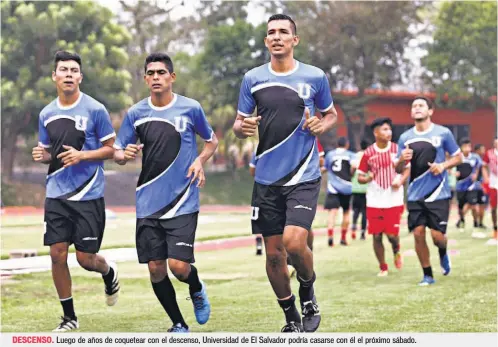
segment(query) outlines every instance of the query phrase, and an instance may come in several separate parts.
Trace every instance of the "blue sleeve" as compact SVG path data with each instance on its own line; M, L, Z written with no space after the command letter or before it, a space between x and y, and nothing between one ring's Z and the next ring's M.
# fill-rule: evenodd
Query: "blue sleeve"
M120 128L118 134L114 147L118 149L125 149L128 144L136 144L137 140L137 135L133 123L132 114L128 113L125 116Z
M333 104L333 100L332 97L329 83L327 78L325 74L323 74L321 79L319 82L318 92L315 96L315 104L317 108L320 112L325 112L332 108Z
M201 105L200 104L195 108L194 113L194 129L197 134L204 140L207 141L211 141L214 133L206 117Z
M397 161L400 157L402 152L405 147L405 144L406 140L404 135L402 134L399 139L397 145L398 143L398 148L396 158Z
M109 114L105 108L102 108L95 111L96 113L96 135L100 142L103 142L115 136L116 135L112 125L111 120Z
M39 145L42 147L46 148L50 148L51 146L50 140L47 129L46 128L43 122L43 118L40 114L39 121Z
M447 129L443 136L443 149L447 152L452 156L457 155L460 151L460 149L453 135L449 129Z
M254 111L256 104L251 92L251 87L249 77L245 75L241 84L239 95L238 108L238 114L247 117L251 116Z
M331 163L330 159L331 157L331 152L328 152L325 157L325 167L328 168L330 167Z
M249 164L250 167L256 167L256 153L255 151L252 155L251 160Z

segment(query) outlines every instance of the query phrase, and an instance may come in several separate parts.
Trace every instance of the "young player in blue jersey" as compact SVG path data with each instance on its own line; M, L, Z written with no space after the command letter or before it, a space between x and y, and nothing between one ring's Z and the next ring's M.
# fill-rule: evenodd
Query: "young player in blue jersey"
M243 79L239 95L238 114L233 127L234 133L241 139L259 133L259 143L256 153L255 181L252 198L252 229L254 234L263 234L265 245L267 275L286 318L286 325L282 328L282 332L316 331L320 322L320 315L313 287L316 276L313 270L313 255L306 241L315 215L321 176L319 166L319 159L315 136L331 129L337 118L327 78L322 70L295 60L293 56L293 49L299 42L294 21L288 15L272 15L268 21L265 42L271 56L271 61L246 73ZM295 298L291 291L290 280L286 265L287 253L291 257L300 285L299 292L302 314L302 320L295 306ZM322 118L313 117L316 108L323 114ZM258 117L251 117L256 108Z
M101 273L105 284L106 303L110 306L116 304L120 287L116 264L107 262L102 256L97 254L101 246L105 225L104 184L103 160L112 158L115 133L106 108L96 100L80 91L79 86L83 79L81 59L79 55L61 50L55 54L55 67L51 78L55 82L58 97L45 107L39 115L39 145L31 150L34 161L49 165L47 178L44 222L45 226L44 244L50 247L53 280L64 312L61 323L54 329L55 333L78 329L79 323L73 307L72 284L67 259L69 246L74 243L78 262L84 269Z
M474 220L474 228L478 229L479 207L478 201L479 195L478 193L481 189L481 184L478 178L482 164L482 160L477 154L473 153L470 139L466 138L460 139L460 147L462 154L462 162L456 166L456 173L457 181L455 189L457 194L459 213L459 220L457 224L458 228L465 228L465 216L468 210L472 208L472 212ZM478 231L474 230L473 237L480 237ZM486 237L483 233L481 237Z
M203 165L215 152L218 142L200 104L195 100L173 93L172 86L176 79L172 61L168 55L160 53L152 53L146 58L144 66L145 72L144 79L150 90L150 97L141 100L129 109L120 128L116 144L115 161L123 166L127 161L135 159L139 151L143 150L142 167L136 190L136 244L139 262L147 263L154 292L173 324L168 332L189 332L189 328L184 319L177 304L175 290L168 276L167 267L178 280L188 284L197 322L204 325L210 317L210 306L205 285L199 278L197 270L194 266L194 244L199 208L199 188L204 186L205 180ZM196 141L196 133L206 142L202 151L198 156Z
M481 165L481 169L479 171L478 179L480 183L480 188L477 193L478 197L478 227L481 231L485 231L487 228L483 223L484 216L489 200L488 196L484 193L483 180L483 171L484 169ZM476 153L482 161L486 152L485 146L481 144L476 144L474 147L474 153Z
M415 126L404 132L399 139L396 169L401 173L407 163L411 163L410 174L410 181L407 192L408 226L415 238L415 249L422 267L424 276L419 285L425 286L435 283L431 265L429 251L426 240L426 227L430 228L433 241L438 248L441 266L443 275L448 275L451 269L451 265L447 249L446 229L448 222L451 192L448 182L448 170L461 162L460 149L456 143L453 135L448 128L432 123L431 117L434 112L432 102L424 97L416 97L411 106L411 116L415 123ZM446 161L446 153L450 153L450 158Z
M356 154L348 150L349 146L348 140L344 137L338 138L337 148L328 152L325 157L325 166L328 172L327 193L324 208L329 211L328 226L328 244L331 248L334 245L333 236L337 212L340 207L343 211L343 217L341 225L341 245L347 245L346 235L349 226L350 206L352 191L352 177L355 170L355 166Z

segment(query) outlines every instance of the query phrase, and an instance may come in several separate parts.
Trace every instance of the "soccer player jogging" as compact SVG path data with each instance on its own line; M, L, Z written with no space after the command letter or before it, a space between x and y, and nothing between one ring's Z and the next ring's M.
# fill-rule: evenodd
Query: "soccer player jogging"
M498 180L498 139L494 139L493 148L488 149L484 156L483 161L484 165L483 176L483 181L484 185L489 197L489 201L491 209L492 216L493 230L493 238L498 239L497 213L497 202Z
M313 287L316 278L313 265L313 255L306 242L316 212L321 176L319 166L319 157L315 137L330 129L336 121L337 115L334 106L327 77L322 70L295 60L293 56L294 47L299 43L295 22L288 16L279 14L269 17L265 42L271 56L271 62L246 72L243 79L239 96L238 113L233 129L237 137L245 138L259 133L259 143L256 153L255 181L252 198L252 230L254 234L263 234L265 245L267 275L288 323L282 328L282 332L311 332L317 329L321 319ZM297 271L302 318L295 307L295 298L291 291L290 280L286 265L287 253ZM324 114L322 119L314 117L315 107ZM258 117L251 116L256 107Z
M352 180L352 207L353 211L352 226L352 238L356 239L357 222L360 215L362 216L361 223L361 234L360 238L365 241L365 234L367 226L366 205L366 199L367 185L358 183L359 172L355 170ZM356 153L355 162L359 164L366 148L368 148L369 144L366 140L362 140L360 143L361 150Z
M489 199L488 195L484 192L483 179L483 171L485 170L484 166L481 166L481 170L479 172L478 179L481 184L480 185L481 189L478 190L478 203L479 207L478 216L478 228L482 230L486 230L487 228L483 223L484 216L486 209L487 204L488 206ZM476 144L474 147L474 151L481 159L482 162L485 155L486 151L485 145L480 144Z
M373 235L373 248L379 264L380 270L378 277L388 276L388 266L385 260L384 247L381 235L385 234L392 246L395 267L399 269L402 267L402 258L400 250L399 230L401 217L404 206L404 193L403 186L409 174L409 167L405 168L402 176L396 173L393 163L399 147L392 141L392 122L390 118L378 118L371 125L375 138L375 143L367 148L363 155L358 168L358 181L363 184L368 184L366 202L367 208L368 232Z
M49 246L52 263L52 276L63 310L62 322L52 331L63 332L80 328L74 309L72 294L72 283L67 262L68 248L74 242L78 264L86 270L101 273L103 278L107 305L112 306L117 302L120 287L116 265L97 254L101 246L105 225L104 182L103 160L112 158L114 151L113 146L115 135L108 112L103 105L88 95L81 92L79 86L83 79L81 58L77 54L59 50L55 55L55 67L51 78L55 82L58 97L45 107L39 115L39 145L31 150L34 161L49 164L46 186L46 194L44 220L45 227L44 245Z
M410 164L410 181L407 193L408 225L410 232L413 232L416 252L423 271L424 276L419 285L426 286L435 283L426 238L426 227L430 228L433 241L438 248L441 266L443 275L448 275L451 270L450 258L447 252L447 243L446 232L449 214L451 193L448 182L448 169L458 165L461 161L460 149L456 143L453 135L448 128L432 123L431 118L434 111L432 102L424 97L416 97L412 103L411 110L411 116L415 123L415 126L404 132L399 139L396 169L401 173L409 162ZM450 153L450 158L446 160L445 152Z
M329 211L328 226L328 245L331 247L335 244L333 239L336 216L339 208L342 208L343 214L341 226L341 245L348 245L346 238L349 225L350 207L352 191L352 177L355 170L355 154L348 150L349 144L346 138L340 137L337 143L337 148L328 152L325 157L325 166L328 171L327 194L325 201L324 208Z
M168 276L167 267L178 280L188 284L197 322L204 325L210 317L210 307L205 284L199 279L197 268L190 264L195 263L194 252L194 245L199 209L199 188L204 186L205 180L203 165L215 152L218 142L216 137L207 120L201 105L195 100L173 93L172 86L176 79L172 61L168 55L160 53L152 53L146 58L144 66L145 72L144 79L150 90L150 97L141 100L129 109L120 128L116 144L115 161L123 166L127 161L135 159L139 151L143 150L142 167L136 190L136 245L139 262L148 264L151 282L155 294L173 323L168 332L189 332L189 328L178 307L175 290ZM206 142L202 151L198 156L196 141L196 133ZM136 144L139 138L140 144Z
M456 171L455 175L457 178L456 188L459 213L459 220L457 224L458 229L459 228L465 229L465 216L470 207L472 210L474 221L474 228L478 228L478 215L479 211L478 198L478 193L481 188L481 185L478 177L482 164L480 157L476 154L471 152L472 148L470 139L466 138L460 139L460 147L462 154L462 162L456 166ZM482 237L475 229L472 236L477 237Z

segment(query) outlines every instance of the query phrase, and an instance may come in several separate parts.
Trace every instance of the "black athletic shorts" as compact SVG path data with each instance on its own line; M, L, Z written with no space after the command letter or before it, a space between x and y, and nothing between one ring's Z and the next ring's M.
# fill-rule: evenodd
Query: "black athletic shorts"
M487 205L489 202L489 196L484 193L483 190L477 190L477 196L478 204L481 205Z
M341 194L339 193L335 194L327 193L327 195L325 199L324 208L327 210L333 209L337 209L341 207L344 211L348 211L350 209L351 201L351 195Z
M464 205L468 203L470 205L475 205L479 203L478 198L479 200L478 191L464 191L462 192L457 192L458 207L461 209L465 206Z
M76 250L87 253L96 254L99 250L102 242L105 226L105 204L103 198L84 201L74 201L59 199L46 198L45 203L44 225L45 223L44 245L50 245L62 242L68 242L75 245Z
M352 206L354 210L366 211L366 194L364 193L353 193L352 196Z
M301 227L309 231L316 213L321 177L315 180L298 184L293 186L272 186L260 184L255 182L253 189L252 200L252 234L262 234L264 237L283 234L285 226L289 225Z
M415 202L407 201L408 217L408 227L411 233L417 226L426 226L431 229L439 231L445 234L446 232L448 222L450 207L450 200L447 199L430 202L419 201Z
M165 260L170 258L190 263L195 263L194 252L194 244L198 218L198 212L182 215L169 219L155 219L141 218L137 219L136 230L136 245L139 263L147 263L154 260Z

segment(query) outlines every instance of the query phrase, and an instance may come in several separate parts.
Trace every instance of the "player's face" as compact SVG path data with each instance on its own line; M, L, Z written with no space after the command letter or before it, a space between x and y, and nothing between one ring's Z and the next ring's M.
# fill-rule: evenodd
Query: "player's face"
M79 89L79 85L83 78L80 68L80 66L76 61L72 60L66 61L60 61L57 63L56 70L52 72L52 80L56 83L57 89L68 95L75 93Z
M169 72L167 66L162 62L152 62L147 65L147 69L144 76L144 79L149 88L152 93L157 93L159 94L170 91L172 89L172 85L176 79L176 75L174 72L172 73Z
M421 121L425 120L433 114L433 110L429 108L429 107L426 101L422 99L417 99L413 101L411 111L411 117L416 121Z
M275 20L268 23L267 30L267 35L264 40L265 44L269 51L272 56L279 57L283 57L288 56L292 52L294 47L299 43L299 37L293 34L292 29L292 25L290 21L286 20Z
M384 124L382 125L377 127L374 132L374 135L377 141L378 140L385 142L391 141L392 137L392 130L389 124Z
M486 148L484 146L480 146L478 150L476 152L479 156L483 157L486 151Z
M463 144L461 147L461 149L462 153L466 156L470 153L472 148L471 144Z

